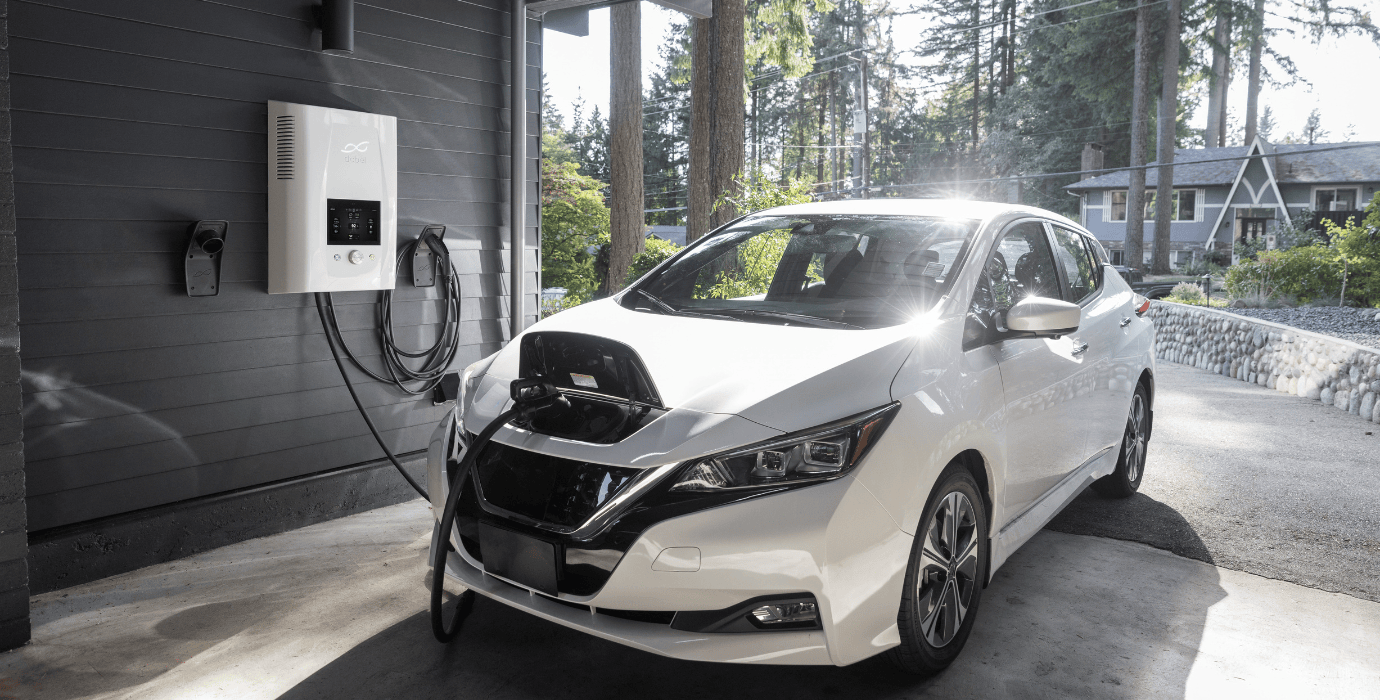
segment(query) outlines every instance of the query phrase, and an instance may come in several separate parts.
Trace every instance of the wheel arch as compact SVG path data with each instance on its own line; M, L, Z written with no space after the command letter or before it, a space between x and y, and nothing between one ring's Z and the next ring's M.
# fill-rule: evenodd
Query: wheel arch
M993 534L991 530L994 524L993 508L994 496L992 488L993 480L990 470L990 462L976 449L971 448L961 452L951 460L950 464L957 463L963 466L977 483L983 502L983 507L987 517L989 530L988 535L989 544L985 549L985 560L983 564L985 574L982 578L982 587L986 589L992 577L991 564L991 546L990 541Z
M1153 372L1149 368L1145 368L1138 379L1138 384L1145 387L1149 401L1147 408L1147 440L1153 435L1154 421L1155 387Z

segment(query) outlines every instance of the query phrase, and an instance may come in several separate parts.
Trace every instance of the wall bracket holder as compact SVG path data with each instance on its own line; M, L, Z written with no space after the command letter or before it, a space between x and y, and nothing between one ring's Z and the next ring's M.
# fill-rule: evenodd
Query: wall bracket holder
M224 244L228 229L228 222L221 220L202 220L192 225L184 263L187 296L191 297L214 296L218 295L221 285L221 261L223 257Z

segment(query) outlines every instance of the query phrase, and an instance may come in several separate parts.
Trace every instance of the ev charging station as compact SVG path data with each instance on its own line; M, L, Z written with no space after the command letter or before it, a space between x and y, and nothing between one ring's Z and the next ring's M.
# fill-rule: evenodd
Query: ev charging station
M274 101L268 101L268 188L269 294L393 289L396 284L397 215L397 117Z

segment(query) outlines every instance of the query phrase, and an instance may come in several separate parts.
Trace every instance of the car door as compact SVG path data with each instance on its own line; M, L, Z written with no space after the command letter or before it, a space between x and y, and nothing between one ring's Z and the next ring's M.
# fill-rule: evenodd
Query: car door
M1084 427L1086 438L1077 459L1070 460L1065 473L1073 471L1101 450L1110 424L1119 428L1124 424L1123 407L1116 406L1112 392L1108 390L1113 357L1120 344L1121 329L1119 325L1122 315L1116 301L1103 294L1106 287L1101 263L1093 248L1096 244L1080 233L1062 225L1048 223L1063 287L1064 299L1081 307L1080 326L1072 337L1079 365L1071 384L1070 412Z
M1066 226L1050 224L1056 255L1065 281L1066 299L1081 306L1080 326L1075 336L1078 347L1083 347L1081 367L1075 383L1079 399L1078 411L1087 425L1088 441L1084 451L1088 459L1106 448L1118 444L1124 429L1134 378L1124 376L1128 369L1117 359L1125 342L1124 322L1131 319L1129 295L1118 295L1109 291L1105 279L1106 268L1094 240ZM1080 463L1071 465L1070 469L1078 467Z
M965 350L989 349L999 369L1005 404L1006 468L1003 504L1007 513L1021 514L1066 475L1070 461L1075 463L1086 442L1085 426L1073 402L1076 375L1083 364L1072 338L1022 338L1012 336L1004 325L1005 312L1017 301L1028 296L1059 298L1064 295L1045 224L1036 218L1014 222L1002 233L987 260L970 306L964 341Z

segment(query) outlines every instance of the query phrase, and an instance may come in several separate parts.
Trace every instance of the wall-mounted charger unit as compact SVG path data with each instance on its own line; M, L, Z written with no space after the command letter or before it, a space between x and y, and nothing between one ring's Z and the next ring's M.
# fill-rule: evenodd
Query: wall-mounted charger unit
M273 101L268 103L269 294L394 289L396 281L397 157L397 117Z

